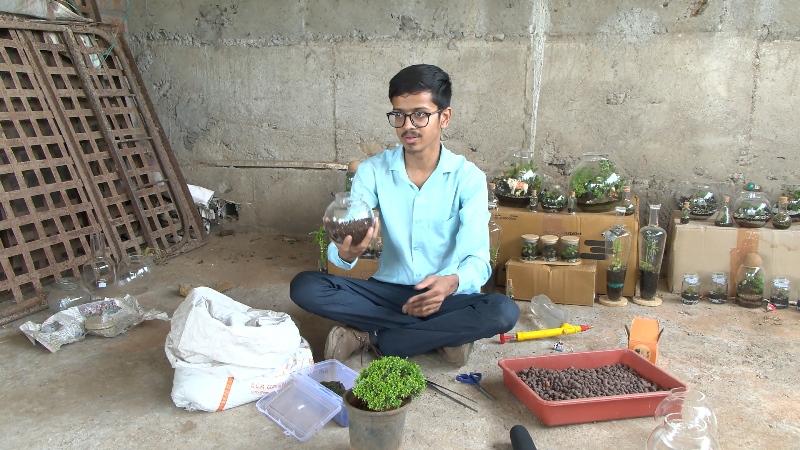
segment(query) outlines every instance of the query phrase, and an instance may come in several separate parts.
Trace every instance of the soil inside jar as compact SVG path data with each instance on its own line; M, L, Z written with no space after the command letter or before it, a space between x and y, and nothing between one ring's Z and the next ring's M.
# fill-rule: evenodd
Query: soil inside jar
M740 289L737 293L737 303L741 306L749 308L757 308L762 306L763 302L763 294L759 293L752 293L746 292Z
M558 370L533 367L517 372L517 376L542 398L549 401L556 401L608 396L637 394L662 391L666 389L643 377L627 365L617 363L588 369L572 368Z
M770 302L778 309L784 309L788 308L789 304L789 300L788 297L780 295L775 295L777 296L771 296L770 298Z
M607 269L607 295L608 299L613 301L618 300L621 296L622 291L624 287L625 280L626 270L622 270L614 271L610 269Z
M356 245L362 242L373 223L372 219L367 218L355 220L335 223L336 222L329 222L325 223L325 229L331 240L341 244L348 235L352 236L352 245Z
M681 294L681 299L683 304L692 305L696 304L699 302L700 296L699 294L693 293L688 293L684 292L682 293Z
M642 299L651 299L655 296L657 289L659 274L654 272L648 271L640 270L640 295Z

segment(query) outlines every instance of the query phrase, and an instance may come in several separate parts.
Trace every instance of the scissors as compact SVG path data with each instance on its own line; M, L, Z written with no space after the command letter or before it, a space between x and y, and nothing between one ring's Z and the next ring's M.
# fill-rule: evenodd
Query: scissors
M482 378L482 374L477 372L470 372L457 375L455 379L462 383L473 385L486 397L491 400L496 400L493 396L481 386L480 382Z

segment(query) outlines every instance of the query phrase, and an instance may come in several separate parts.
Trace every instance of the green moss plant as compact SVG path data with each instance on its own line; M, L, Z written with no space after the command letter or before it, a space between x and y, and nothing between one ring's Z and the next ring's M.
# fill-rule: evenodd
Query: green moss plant
M399 408L406 401L420 394L426 387L426 381L419 366L415 363L406 359L394 356L387 356L373 361L365 368L361 372L356 380L352 391L354 396L366 405L369 410L376 411L385 411Z

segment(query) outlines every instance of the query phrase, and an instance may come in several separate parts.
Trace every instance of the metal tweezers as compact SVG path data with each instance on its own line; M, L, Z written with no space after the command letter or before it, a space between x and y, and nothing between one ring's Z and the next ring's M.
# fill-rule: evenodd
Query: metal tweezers
M427 386L431 389L437 392L447 398L475 412L479 412L476 409L465 403L448 394L447 392L454 394L466 399L475 403L475 400L471 399L470 398L451 390L432 381L426 379Z

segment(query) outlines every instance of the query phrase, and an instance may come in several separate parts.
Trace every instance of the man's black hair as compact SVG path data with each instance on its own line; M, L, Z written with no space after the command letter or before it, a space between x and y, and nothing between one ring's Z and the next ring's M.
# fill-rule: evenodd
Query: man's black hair
M452 90L450 78L447 73L437 66L425 64L410 65L400 71L390 80L389 87L389 97L390 101L394 97L406 94L415 94L427 91L432 93L432 101L436 104L438 108L443 109L450 106Z

